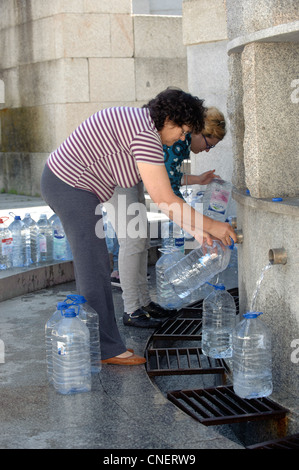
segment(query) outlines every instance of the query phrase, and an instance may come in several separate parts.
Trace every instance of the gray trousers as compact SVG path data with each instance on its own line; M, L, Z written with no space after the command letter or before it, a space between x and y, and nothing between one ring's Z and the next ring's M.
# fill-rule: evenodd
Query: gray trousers
M77 293L84 296L89 304L99 315L101 354L102 359L113 357L126 351L126 347L120 336L115 318L114 308L110 278L110 262L106 244L99 199L91 192L74 188L56 177L46 164L41 179L41 189L42 197L61 220L72 250Z
M124 309L126 313L131 313L143 306L147 306L151 301L147 279L149 236L149 229L148 225L143 183L141 182L131 188L126 188L116 187L113 196L108 202L104 204L108 218L112 225L117 235L119 244L119 255L118 262L121 285L123 293Z

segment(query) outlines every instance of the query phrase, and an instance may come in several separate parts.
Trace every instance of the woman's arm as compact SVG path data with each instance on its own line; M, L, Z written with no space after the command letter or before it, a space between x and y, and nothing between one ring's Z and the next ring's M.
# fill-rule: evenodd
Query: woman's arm
M184 174L181 181L181 184L184 185L186 184L191 185L197 184L202 185L206 185L210 183L215 178L221 178L219 177L221 176L213 174L215 173L215 169L213 170L209 170L199 175L190 175Z
M231 245L231 238L236 242L236 235L230 224L219 222L207 217L196 211L173 192L170 183L165 166L145 163L138 163L138 167L142 180L150 196L155 204L171 219L189 233L194 236L197 241L201 244L205 238L208 244L212 244L212 238L220 239L224 245Z

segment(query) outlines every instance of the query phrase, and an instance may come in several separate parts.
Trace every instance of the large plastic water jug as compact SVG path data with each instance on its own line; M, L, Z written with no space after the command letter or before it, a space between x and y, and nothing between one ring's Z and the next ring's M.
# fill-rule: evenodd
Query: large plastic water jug
M243 320L238 324L233 333L232 341L233 349L233 387L236 394L242 398L250 399L269 396L272 392L272 367L271 336L270 331L266 325L258 318L263 312L248 312L243 315Z
M191 294L196 289L211 279L217 274L224 270L228 266L231 254L231 250L220 242L214 240L212 246L210 246L205 243L201 246L193 250L172 266L165 271L165 280L170 283L174 291L179 297L183 299Z
M218 358L226 358L232 356L232 334L236 324L236 305L233 297L225 288L223 284L213 285L214 290L204 299L202 313L202 352L209 357Z
M68 394L91 391L90 347L89 340L89 331L87 327L76 315L75 309L70 308L65 310L62 319L54 327L52 333L53 376L53 384L55 389L62 394Z

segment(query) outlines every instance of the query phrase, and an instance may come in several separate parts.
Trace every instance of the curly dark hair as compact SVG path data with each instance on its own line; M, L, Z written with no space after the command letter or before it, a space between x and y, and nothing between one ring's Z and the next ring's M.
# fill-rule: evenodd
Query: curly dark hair
M158 131L162 129L165 123L166 118L173 122L178 126L187 125L193 130L191 131L199 134L204 127L204 120L206 109L203 105L204 100L202 100L197 97L183 91L183 90L170 87L159 93L155 98L151 100L145 105L143 107L148 109Z

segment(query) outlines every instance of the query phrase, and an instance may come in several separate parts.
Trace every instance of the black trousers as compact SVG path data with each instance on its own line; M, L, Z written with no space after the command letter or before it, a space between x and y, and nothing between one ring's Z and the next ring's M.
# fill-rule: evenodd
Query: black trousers
M102 359L113 357L126 351L126 347L120 336L115 317L110 278L110 262L104 234L102 216L99 207L100 202L96 195L91 192L75 188L63 182L46 165L41 178L41 192L43 198L54 212L59 216L72 249L77 293L84 296L89 304L99 315L101 354Z

